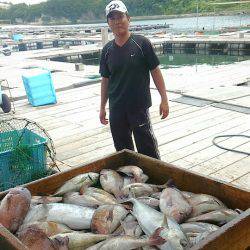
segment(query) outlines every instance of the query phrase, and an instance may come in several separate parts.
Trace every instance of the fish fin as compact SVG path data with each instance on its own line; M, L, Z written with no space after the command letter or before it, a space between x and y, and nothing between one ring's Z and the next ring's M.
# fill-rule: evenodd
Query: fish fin
M11 205L12 196L14 196L12 194L8 194L7 198L6 196L7 211L10 209Z
M120 204L125 208L130 211L133 209L133 204L132 206L131 202L132 204L131 199L123 199L125 200L120 200L119 203Z
M113 208L111 211L110 209L108 215L107 220L111 222L113 221Z
M136 196L134 192L131 188L130 186L129 189L129 198L136 198Z
M134 199L130 198L127 198L125 199L126 198L123 199L118 201L118 203L128 210L131 211L133 208L133 204L132 200Z
M169 228L168 223L168 219L166 215L164 215L162 223L163 228L164 227Z
M125 233L125 235L134 236L135 236L135 231L134 233L135 228L138 223L136 221L132 221L128 222L120 221L121 225L121 226L123 229Z
M75 184L80 184L89 178L91 180L88 174L86 178L86 176L81 177ZM71 180L72 179L68 180L71 181Z
M152 245L162 245L167 241L163 238L162 238L160 234L163 229L164 231L164 228L162 227L158 227L160 228L157 228L154 232L149 238L149 244Z
M79 191L79 194L82 195L83 195L86 188L86 186L84 185L82 185Z

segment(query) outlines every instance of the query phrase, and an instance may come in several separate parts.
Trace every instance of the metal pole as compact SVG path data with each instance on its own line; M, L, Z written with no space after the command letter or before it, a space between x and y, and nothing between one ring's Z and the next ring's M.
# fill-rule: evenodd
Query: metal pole
M214 8L214 12L213 25L213 33L215 29L215 5Z
M242 10L242 5L240 3L239 7L240 5L240 13L239 11L240 15L240 28L241 30L242 20L242 13L243 15Z
M198 31L198 19L199 11L199 7L198 0L197 0L196 5L196 18L197 16L196 24L196 31Z

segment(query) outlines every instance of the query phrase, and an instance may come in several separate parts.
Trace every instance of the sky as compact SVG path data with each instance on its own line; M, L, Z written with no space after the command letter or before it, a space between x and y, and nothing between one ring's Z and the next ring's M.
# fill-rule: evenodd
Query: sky
M35 4L46 1L47 0L0 0L0 2L9 2L15 4L22 3L31 4Z

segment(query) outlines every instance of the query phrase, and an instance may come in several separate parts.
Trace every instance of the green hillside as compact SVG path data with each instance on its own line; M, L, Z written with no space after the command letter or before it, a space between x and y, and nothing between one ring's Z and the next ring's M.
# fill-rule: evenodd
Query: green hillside
M79 23L94 20L105 19L104 13L104 9L109 0L49 0L46 2L29 6L25 4L12 5L8 10L0 9L0 20L11 20L11 24L19 21L30 22L41 21L44 23L56 22L67 23L67 22L74 23ZM225 5L212 5L213 2L222 2L218 0L212 0L208 1L204 0L123 0L127 6L131 16L163 15L184 14L196 12L197 4L198 3L200 13L213 12L214 10L218 13L222 11L250 12L250 3L233 4ZM229 1L222 1L225 2L231 2Z

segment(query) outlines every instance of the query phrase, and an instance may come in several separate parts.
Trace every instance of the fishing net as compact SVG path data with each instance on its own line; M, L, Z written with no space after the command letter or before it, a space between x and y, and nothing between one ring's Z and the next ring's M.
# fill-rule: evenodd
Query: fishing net
M2 117L0 121L0 190L3 190L22 184L42 178L55 172L54 168L57 167L55 158L56 154L53 142L51 138L44 128L43 128L38 124L25 118L7 117Z

